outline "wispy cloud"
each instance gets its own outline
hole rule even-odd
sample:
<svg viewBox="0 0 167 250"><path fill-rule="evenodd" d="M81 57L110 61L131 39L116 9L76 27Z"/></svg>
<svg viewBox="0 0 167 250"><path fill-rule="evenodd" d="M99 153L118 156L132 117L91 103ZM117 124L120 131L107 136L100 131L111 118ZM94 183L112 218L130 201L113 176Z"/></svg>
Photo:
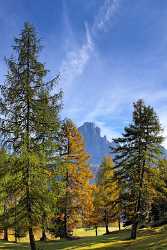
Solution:
<svg viewBox="0 0 167 250"><path fill-rule="evenodd" d="M65 86L65 98L66 103L65 110L66 115L71 117L78 125L86 121L94 121L101 129L103 135L107 135L109 139L110 139L121 134L125 125L131 121L132 107L133 102L139 98L143 98L146 100L146 104L151 104L155 109L160 117L160 119L165 130L165 134L167 137L167 129L166 108L163 113L159 108L159 103L164 101L167 97L167 91L161 86L157 87L157 83L164 81L162 73L160 74L154 70L154 64L151 65L153 71L150 71L149 55L146 62L142 62L142 66L149 65L147 72L141 67L136 67L129 59L122 64L117 66L117 57L114 63L107 64L106 58L99 58L99 51L96 51L96 42L104 32L110 31L114 22L116 16L121 6L121 0L105 0L100 2L104 4L99 8L92 24L85 24L85 35L83 43L80 45L76 42L74 49L67 53L63 59L60 71L62 72L62 81ZM97 72L95 70L93 77L86 76L87 83L84 83L85 78L81 79L77 79L83 74L87 66L92 64L91 58L96 54L96 59L100 61L99 66L95 65ZM81 82L87 86L82 87L83 93L76 93L76 89L78 90ZM158 65L158 69L163 72L161 68L162 65ZM102 72L102 76L99 80L100 72ZM142 72L142 76L135 73ZM72 96L68 93L73 90ZM167 148L167 139L164 144ZM83 106L85 100L85 92L87 99ZM89 88L89 93L84 89ZM77 89L75 84L79 82ZM68 100L66 95L70 96Z"/></svg>
<svg viewBox="0 0 167 250"><path fill-rule="evenodd" d="M158 109L157 111L160 121L163 131L164 140L163 145L167 150L167 114L166 116L167 105L164 105L164 106Z"/></svg>
<svg viewBox="0 0 167 250"><path fill-rule="evenodd" d="M62 75L63 82L68 82L68 85L73 82L76 78L82 74L92 55L94 50L94 45L95 41L93 41L92 37L97 35L99 31L105 30L107 25L112 21L113 16L114 16L119 5L119 0L105 0L104 3L98 12L96 17L89 30L88 24L85 24L85 37L86 37L85 41L79 48L77 47L73 50L67 53L64 59L60 68L60 71Z"/></svg>
<svg viewBox="0 0 167 250"><path fill-rule="evenodd" d="M117 137L120 136L120 133L112 128L110 127L112 126L107 126L105 122L100 121L96 121L96 124L99 128L100 126L101 131L101 135L104 136L106 136L109 141L112 141L112 139Z"/></svg>
<svg viewBox="0 0 167 250"><path fill-rule="evenodd" d="M109 25L110 27L112 23L112 18L114 17L118 10L120 2L120 0L107 0L103 3L105 4L100 8L99 12L96 17L94 22L93 27L92 26L94 32L102 31L106 31Z"/></svg>
<svg viewBox="0 0 167 250"><path fill-rule="evenodd" d="M68 81L68 83L73 81L76 77L83 73L83 71L86 65L89 60L91 53L92 52L94 47L93 44L93 43L88 26L86 23L85 25L86 39L84 44L81 47L67 53L65 60L63 60L60 70L60 71L62 75L63 81Z"/></svg>

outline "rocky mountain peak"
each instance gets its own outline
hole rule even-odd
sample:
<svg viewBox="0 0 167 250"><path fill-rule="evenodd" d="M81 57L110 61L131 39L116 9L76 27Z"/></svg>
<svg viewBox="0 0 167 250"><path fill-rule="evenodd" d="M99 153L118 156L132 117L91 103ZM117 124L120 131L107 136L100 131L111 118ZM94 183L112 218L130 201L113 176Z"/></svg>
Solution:
<svg viewBox="0 0 167 250"><path fill-rule="evenodd" d="M110 146L113 144L107 140L106 136L102 137L100 128L96 126L93 122L85 122L83 125L78 128L80 132L84 139L85 145L87 151L90 155L91 159L90 158L90 163L94 166L98 166L101 162L102 158L105 156L110 155Z"/></svg>

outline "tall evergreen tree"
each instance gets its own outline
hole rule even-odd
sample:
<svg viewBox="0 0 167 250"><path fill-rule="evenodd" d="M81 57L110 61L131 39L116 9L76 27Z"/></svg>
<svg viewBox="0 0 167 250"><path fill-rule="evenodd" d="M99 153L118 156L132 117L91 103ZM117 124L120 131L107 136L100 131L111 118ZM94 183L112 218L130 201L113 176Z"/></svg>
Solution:
<svg viewBox="0 0 167 250"><path fill-rule="evenodd" d="M138 223L147 215L150 210L150 201L151 195L150 188L151 184L154 180L154 176L153 169L157 163L158 157L160 153L160 146L159 146L163 139L161 135L162 130L157 116L153 108L144 104L143 100L139 100L134 104L133 119L132 123L127 127L125 127L122 137L114 139L115 145L112 150L115 155L114 161L116 165L117 172L121 178L123 187L124 185L124 197L126 197L125 207L125 211L128 211L128 215L132 225L131 236L132 240L136 238L136 234Z"/></svg>
<svg viewBox="0 0 167 250"><path fill-rule="evenodd" d="M53 165L48 167L48 163L53 163L57 146L57 141L59 126L59 112L61 105L61 92L55 93L55 86L59 77L57 75L53 80L46 82L45 78L48 72L45 68L43 64L38 61L39 54L41 47L40 42L32 25L26 23L19 37L15 39L15 44L13 47L15 53L14 57L7 60L8 71L5 83L1 85L1 92L0 109L1 113L0 126L0 130L3 141L3 145L11 148L12 155L9 170L10 174L15 177L15 181L13 185L13 192L20 198L17 202L18 219L24 219L24 224L27 228L29 232L30 244L32 250L36 250L36 248L33 231L33 226L37 224L41 219L41 208L45 203L45 199L48 194L48 183L49 171L52 171Z"/></svg>

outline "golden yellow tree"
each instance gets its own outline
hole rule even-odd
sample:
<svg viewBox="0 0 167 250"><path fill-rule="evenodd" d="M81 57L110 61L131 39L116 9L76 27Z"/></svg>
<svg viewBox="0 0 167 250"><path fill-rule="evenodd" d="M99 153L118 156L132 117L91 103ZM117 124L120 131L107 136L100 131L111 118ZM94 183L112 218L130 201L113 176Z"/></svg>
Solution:
<svg viewBox="0 0 167 250"><path fill-rule="evenodd" d="M101 223L104 223L106 228L106 234L110 233L109 232L109 223L110 223L119 219L120 214L120 205L119 201L120 197L120 191L118 183L116 176L116 174L114 171L112 158L109 156L106 157L105 156L100 166L97 176L96 186L95 199L94 203L99 214L101 218Z"/></svg>
<svg viewBox="0 0 167 250"><path fill-rule="evenodd" d="M71 120L64 121L63 132L65 140L64 154L63 152L64 158L64 165L65 169L64 174L64 186L65 190L63 199L61 198L60 206L63 207L64 221L63 220L64 229L63 231L64 237L68 237L70 232L78 225L83 225L89 217L93 208L92 196L93 186L90 182L93 176L88 162L89 156L85 150L85 147L83 139L80 134L78 130Z"/></svg>

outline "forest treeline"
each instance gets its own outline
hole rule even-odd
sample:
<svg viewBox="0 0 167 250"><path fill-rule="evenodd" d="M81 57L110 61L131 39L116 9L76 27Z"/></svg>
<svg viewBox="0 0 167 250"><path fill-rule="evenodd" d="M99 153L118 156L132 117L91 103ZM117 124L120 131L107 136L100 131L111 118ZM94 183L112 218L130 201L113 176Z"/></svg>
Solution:
<svg viewBox="0 0 167 250"><path fill-rule="evenodd" d="M16 242L19 237L24 237L28 232L31 249L37 250L34 235L34 228L41 228L41 240L47 240L47 232L61 238L71 238L73 230L77 227L92 227L105 226L107 234L111 233L108 226L117 221L120 230L122 225L131 227L131 238L135 240L138 227L150 225L157 225L167 222L167 160L163 158L162 153L163 131L156 113L152 107L145 104L143 100L139 100L133 104L132 121L125 127L121 137L113 139L114 143L111 151L113 158L106 156L103 160L95 177L92 172L89 163L89 156L86 152L83 139L74 123L69 119L61 120L62 101L63 93L57 87L60 77L59 73L53 79L48 80L48 71L43 63L39 61L41 46L40 41L32 25L26 23L19 37L14 40L13 54L10 58L6 59L7 69L5 81L0 86L1 91L0 98L0 138L1 144L0 159L0 228L3 232L3 239L8 241L8 231L12 228L14 232Z"/></svg>

